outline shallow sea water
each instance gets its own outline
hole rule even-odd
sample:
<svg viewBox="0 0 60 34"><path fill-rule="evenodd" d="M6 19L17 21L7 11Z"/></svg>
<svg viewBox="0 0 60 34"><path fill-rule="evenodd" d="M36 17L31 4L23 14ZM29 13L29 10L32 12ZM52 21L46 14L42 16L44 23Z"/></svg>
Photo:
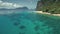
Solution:
<svg viewBox="0 0 60 34"><path fill-rule="evenodd" d="M46 15L34 13L22 12L23 13L19 13L5 14L1 14L0 17L0 34L60 34L60 28L59 30L60 26L60 18L53 16Z"/></svg>

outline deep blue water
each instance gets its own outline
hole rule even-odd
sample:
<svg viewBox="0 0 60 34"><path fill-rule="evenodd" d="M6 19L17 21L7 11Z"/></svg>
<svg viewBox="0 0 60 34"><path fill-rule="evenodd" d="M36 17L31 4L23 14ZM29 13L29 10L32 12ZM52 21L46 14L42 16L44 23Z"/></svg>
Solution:
<svg viewBox="0 0 60 34"><path fill-rule="evenodd" d="M60 26L60 18L55 16L43 15L44 14L31 13L26 11L24 12L20 12L9 14L0 14L0 34L60 34L60 28L59 30Z"/></svg>

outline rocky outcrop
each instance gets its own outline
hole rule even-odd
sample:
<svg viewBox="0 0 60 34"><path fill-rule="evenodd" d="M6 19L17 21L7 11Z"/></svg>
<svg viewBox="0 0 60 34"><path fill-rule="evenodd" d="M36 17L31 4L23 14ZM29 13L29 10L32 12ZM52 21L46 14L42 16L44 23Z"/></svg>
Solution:
<svg viewBox="0 0 60 34"><path fill-rule="evenodd" d="M46 9L50 10L47 12L51 12L54 11L54 13L60 13L60 0L40 0L42 1L38 1L37 4L36 10L38 11L43 10L41 11L46 11Z"/></svg>

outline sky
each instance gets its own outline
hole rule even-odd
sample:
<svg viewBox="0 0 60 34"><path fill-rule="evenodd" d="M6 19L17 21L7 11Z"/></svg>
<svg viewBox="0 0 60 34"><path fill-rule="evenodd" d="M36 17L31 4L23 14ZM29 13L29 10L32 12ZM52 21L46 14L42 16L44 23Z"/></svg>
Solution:
<svg viewBox="0 0 60 34"><path fill-rule="evenodd" d="M16 7L14 8L21 6L19 7L25 6L29 8L30 9L35 9L37 4L37 1L39 0L0 0L0 4L3 4L3 6L5 2L5 6L4 7L7 7L8 5L9 8L14 7L12 8ZM6 6L6 5L7 5L7 6Z"/></svg>

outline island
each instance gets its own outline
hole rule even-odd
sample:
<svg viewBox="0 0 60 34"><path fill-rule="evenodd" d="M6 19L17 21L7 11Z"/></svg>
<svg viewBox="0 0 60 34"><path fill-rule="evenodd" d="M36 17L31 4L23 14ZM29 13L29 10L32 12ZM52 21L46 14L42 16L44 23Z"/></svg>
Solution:
<svg viewBox="0 0 60 34"><path fill-rule="evenodd" d="M48 13L48 14L59 15L60 16L60 0L41 0L37 2L36 11L38 11L39 13ZM39 11L40 11L40 12ZM41 11L42 11L42 12Z"/></svg>
<svg viewBox="0 0 60 34"><path fill-rule="evenodd" d="M28 10L28 8L26 7L19 7L17 8L13 8L15 9L9 8L11 9L5 8L0 8L0 10Z"/></svg>

